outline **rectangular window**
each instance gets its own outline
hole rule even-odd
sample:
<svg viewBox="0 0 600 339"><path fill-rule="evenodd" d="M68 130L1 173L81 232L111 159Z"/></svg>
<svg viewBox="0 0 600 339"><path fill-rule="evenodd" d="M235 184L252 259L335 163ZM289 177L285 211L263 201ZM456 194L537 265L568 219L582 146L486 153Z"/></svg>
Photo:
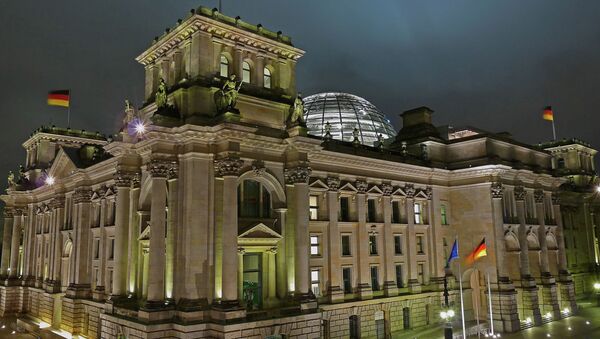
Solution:
<svg viewBox="0 0 600 339"><path fill-rule="evenodd" d="M94 277L95 285L98 286L102 286L100 285L99 274L99 269L95 268L97 269L94 269Z"/></svg>
<svg viewBox="0 0 600 339"><path fill-rule="evenodd" d="M342 256L350 256L351 254L351 243L350 239L351 239L350 235L342 235L341 239L342 243Z"/></svg>
<svg viewBox="0 0 600 339"><path fill-rule="evenodd" d="M395 268L396 278L396 283L398 288L402 288L404 287L403 276L403 268L401 264L397 264Z"/></svg>
<svg viewBox="0 0 600 339"><path fill-rule="evenodd" d="M372 234L370 235L369 236L369 251L370 255L377 255L377 236L373 234Z"/></svg>
<svg viewBox="0 0 600 339"><path fill-rule="evenodd" d="M349 201L348 197L341 197L340 200L340 221L349 221Z"/></svg>
<svg viewBox="0 0 600 339"><path fill-rule="evenodd" d="M442 204L440 208L441 214L441 224L444 225L448 225L447 212L447 210L446 205Z"/></svg>
<svg viewBox="0 0 600 339"><path fill-rule="evenodd" d="M312 195L311 195L309 199L310 213L309 211L310 220L318 220L318 196Z"/></svg>
<svg viewBox="0 0 600 339"><path fill-rule="evenodd" d="M107 289L108 293L112 293L113 279L113 270L109 270L108 273L108 284Z"/></svg>
<svg viewBox="0 0 600 339"><path fill-rule="evenodd" d="M344 293L346 294L350 294L353 292L352 289L352 275L351 268L349 267L344 267L343 269L342 267L343 279L343 283Z"/></svg>
<svg viewBox="0 0 600 339"><path fill-rule="evenodd" d="M394 235L394 246L395 254L398 255L402 255L402 236L400 235Z"/></svg>
<svg viewBox="0 0 600 339"><path fill-rule="evenodd" d="M311 235L310 238L310 250L311 256L317 256L321 255L320 250L320 236L316 235Z"/></svg>
<svg viewBox="0 0 600 339"><path fill-rule="evenodd" d="M115 259L114 258L115 240L115 238L110 238L109 247L109 255L108 259L111 260Z"/></svg>
<svg viewBox="0 0 600 339"><path fill-rule="evenodd" d="M371 266L370 270L371 276L371 281L372 289L373 291L377 291L381 288L379 288L378 271L378 267L376 266Z"/></svg>
<svg viewBox="0 0 600 339"><path fill-rule="evenodd" d="M393 201L392 204L392 222L395 223L401 223L400 218L401 220L400 214L400 210L399 201Z"/></svg>
<svg viewBox="0 0 600 339"><path fill-rule="evenodd" d="M424 284L424 265L423 263L419 263L417 267L418 267L418 281L420 284Z"/></svg>
<svg viewBox="0 0 600 339"><path fill-rule="evenodd" d="M421 224L422 222L422 215L421 204L416 202L414 204L414 223L417 224Z"/></svg>
<svg viewBox="0 0 600 339"><path fill-rule="evenodd" d="M312 291L315 296L320 296L320 270L318 269L312 269L311 272L311 287Z"/></svg>
<svg viewBox="0 0 600 339"><path fill-rule="evenodd" d="M368 213L367 214L367 222L375 222L376 220L376 202L374 199L370 199L368 200L367 209Z"/></svg>
<svg viewBox="0 0 600 339"><path fill-rule="evenodd" d="M100 240L99 238L95 238L94 241L94 259L99 259L100 253L99 255L100 249Z"/></svg>
<svg viewBox="0 0 600 339"><path fill-rule="evenodd" d="M359 339L360 337L360 332L359 317L356 315L351 315L349 321L349 339Z"/></svg>
<svg viewBox="0 0 600 339"><path fill-rule="evenodd" d="M422 235L417 235L416 239L417 241L417 254L423 254L425 253L424 248L424 236Z"/></svg>

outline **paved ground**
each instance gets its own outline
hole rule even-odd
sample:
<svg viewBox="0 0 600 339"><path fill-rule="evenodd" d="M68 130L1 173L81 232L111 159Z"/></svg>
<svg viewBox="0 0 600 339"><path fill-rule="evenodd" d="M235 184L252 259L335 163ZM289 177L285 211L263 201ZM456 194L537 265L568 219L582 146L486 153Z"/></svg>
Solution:
<svg viewBox="0 0 600 339"><path fill-rule="evenodd" d="M0 338L15 339L31 339L36 337L25 333L18 333L16 330L16 317L4 317L0 319Z"/></svg>

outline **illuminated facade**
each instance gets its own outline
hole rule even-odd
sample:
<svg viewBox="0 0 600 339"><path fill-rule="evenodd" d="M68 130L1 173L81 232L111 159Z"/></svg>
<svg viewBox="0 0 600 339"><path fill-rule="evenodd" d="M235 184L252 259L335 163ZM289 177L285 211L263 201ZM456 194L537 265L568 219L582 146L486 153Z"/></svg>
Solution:
<svg viewBox="0 0 600 339"><path fill-rule="evenodd" d="M404 330L440 323L444 278L448 273L451 306L457 311L457 262L447 271L444 267L455 236L461 240L460 256L464 258L485 236L489 255L473 266L463 266L466 317L472 321L477 313L483 322L489 316L484 276L491 277L495 329L516 332L527 318L537 325L548 312L555 319L576 311L574 288L567 261L559 195L580 193L560 190L568 180L553 169L553 151L519 143L503 135L477 131L444 133L432 124L432 111L424 106L402 113L403 127L385 147L362 145L360 140L310 136L302 123L291 119L296 108L295 67L303 53L287 37L201 7L155 41L137 60L146 68L145 101L139 112L126 105L122 130L114 140L81 131L42 127L23 144L28 158L19 179L13 181L2 199L6 204L1 268L0 313L22 313L29 321L49 323L55 329L92 338L164 338L309 338L386 337ZM227 83L233 74L244 83Z"/></svg>

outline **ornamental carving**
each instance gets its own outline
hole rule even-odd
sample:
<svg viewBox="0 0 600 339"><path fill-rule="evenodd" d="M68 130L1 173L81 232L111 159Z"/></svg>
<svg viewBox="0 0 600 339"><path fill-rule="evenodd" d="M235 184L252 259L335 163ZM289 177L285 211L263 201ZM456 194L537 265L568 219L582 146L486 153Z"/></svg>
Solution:
<svg viewBox="0 0 600 339"><path fill-rule="evenodd" d="M368 188L368 183L365 181L361 180L357 180L355 183L356 188L359 194L360 193L366 193Z"/></svg>
<svg viewBox="0 0 600 339"><path fill-rule="evenodd" d="M525 200L526 192L523 186L516 186L514 189L514 196L516 201L523 201Z"/></svg>
<svg viewBox="0 0 600 339"><path fill-rule="evenodd" d="M92 192L90 189L86 188L78 188L73 195L73 200L74 204L91 202L90 201L92 196Z"/></svg>
<svg viewBox="0 0 600 339"><path fill-rule="evenodd" d="M132 187L134 188L138 188L140 187L141 175L138 171L133 177L131 181Z"/></svg>
<svg viewBox="0 0 600 339"><path fill-rule="evenodd" d="M286 183L291 184L308 183L312 170L309 166L298 166L294 168L286 168L284 173L286 181Z"/></svg>
<svg viewBox="0 0 600 339"><path fill-rule="evenodd" d="M116 170L118 171L114 174L114 179L116 187L130 187L133 180L137 173L120 170Z"/></svg>
<svg viewBox="0 0 600 339"><path fill-rule="evenodd" d="M504 189L502 183L498 182L493 182L490 187L492 198L497 199L499 199L503 197L503 193Z"/></svg>
<svg viewBox="0 0 600 339"><path fill-rule="evenodd" d="M432 193L433 195L432 188L433 187L428 186L424 191L425 195L426 195L428 200L431 200L432 198Z"/></svg>
<svg viewBox="0 0 600 339"><path fill-rule="evenodd" d="M13 209L13 216L18 217L18 216L22 216L24 213L24 209L22 208L18 208L18 207Z"/></svg>
<svg viewBox="0 0 600 339"><path fill-rule="evenodd" d="M49 206L53 209L64 208L65 206L65 198L63 197L55 197L50 201Z"/></svg>
<svg viewBox="0 0 600 339"><path fill-rule="evenodd" d="M178 173L179 167L177 162L171 162L167 174L167 179L170 180L174 180L178 178Z"/></svg>
<svg viewBox="0 0 600 339"><path fill-rule="evenodd" d="M215 160L215 169L216 173L220 176L239 176L240 171L243 166L244 162L238 157L229 156L223 159Z"/></svg>
<svg viewBox="0 0 600 339"><path fill-rule="evenodd" d="M535 203L543 203L544 201L544 191L540 189L538 189L534 191L534 197Z"/></svg>
<svg viewBox="0 0 600 339"><path fill-rule="evenodd" d="M337 177L327 177L326 182L327 180L327 185L329 189L329 191L338 191L340 186L340 179Z"/></svg>
<svg viewBox="0 0 600 339"><path fill-rule="evenodd" d="M173 166L177 164L173 161L169 161L156 159L152 159L147 165L147 169L150 174L153 178L167 178Z"/></svg>
<svg viewBox="0 0 600 339"><path fill-rule="evenodd" d="M391 184L387 183L383 183L381 186L381 190L382 190L384 196L389 196L391 195L393 191L393 187Z"/></svg>
<svg viewBox="0 0 600 339"><path fill-rule="evenodd" d="M406 184L404 188L404 192L405 192L407 198L414 198L415 194L416 194L416 190L413 184Z"/></svg>
<svg viewBox="0 0 600 339"><path fill-rule="evenodd" d="M14 210L12 208L6 207L3 212L4 214L3 213L4 218L12 218L14 215Z"/></svg>
<svg viewBox="0 0 600 339"><path fill-rule="evenodd" d="M558 193L557 192L553 192L551 197L552 199L552 204L555 205L559 205L560 203L560 198Z"/></svg>
<svg viewBox="0 0 600 339"><path fill-rule="evenodd" d="M266 172L266 168L264 162L260 160L255 160L252 164L252 170L255 176L263 176Z"/></svg>

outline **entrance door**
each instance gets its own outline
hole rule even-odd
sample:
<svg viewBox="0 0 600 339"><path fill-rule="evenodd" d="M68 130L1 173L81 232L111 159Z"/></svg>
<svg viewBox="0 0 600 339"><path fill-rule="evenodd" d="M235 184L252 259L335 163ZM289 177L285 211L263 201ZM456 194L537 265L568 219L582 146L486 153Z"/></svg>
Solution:
<svg viewBox="0 0 600 339"><path fill-rule="evenodd" d="M403 308L403 328L406 329L410 329L410 310L408 307L404 307L406 308Z"/></svg>
<svg viewBox="0 0 600 339"><path fill-rule="evenodd" d="M248 253L243 256L243 283L242 287L243 291L243 299L247 310L256 310L262 307L262 253Z"/></svg>

